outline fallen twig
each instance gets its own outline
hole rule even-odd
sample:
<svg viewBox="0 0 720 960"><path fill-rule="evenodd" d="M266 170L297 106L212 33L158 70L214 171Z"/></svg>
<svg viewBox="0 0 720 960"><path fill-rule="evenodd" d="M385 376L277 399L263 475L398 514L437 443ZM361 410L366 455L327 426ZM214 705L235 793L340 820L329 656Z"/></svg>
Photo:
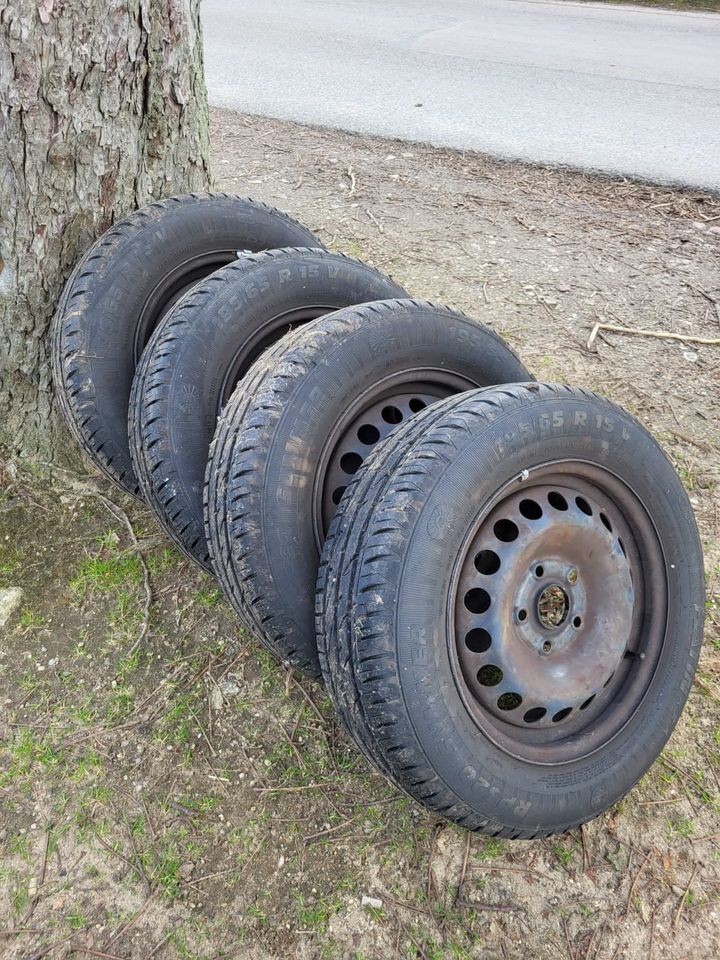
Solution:
<svg viewBox="0 0 720 960"><path fill-rule="evenodd" d="M660 339L671 339L683 342L710 345L720 345L720 338L708 338L662 331L625 327L620 325L597 322L593 327L587 343L587 349L592 350L598 334L601 330L636 336L642 336Z"/></svg>
<svg viewBox="0 0 720 960"><path fill-rule="evenodd" d="M346 174L350 181L350 188L348 194L349 197L353 197L355 195L356 185L356 180L353 169L351 164L347 169Z"/></svg>
<svg viewBox="0 0 720 960"><path fill-rule="evenodd" d="M680 898L679 904L673 920L673 929L677 926L687 897L697 874L700 868L700 864L696 863L689 881L683 893Z"/></svg>
<svg viewBox="0 0 720 960"><path fill-rule="evenodd" d="M654 855L654 851L650 850L646 855L635 875L634 879L631 885L627 900L625 912L626 917L629 913L632 899L636 889L639 878L645 868Z"/></svg>

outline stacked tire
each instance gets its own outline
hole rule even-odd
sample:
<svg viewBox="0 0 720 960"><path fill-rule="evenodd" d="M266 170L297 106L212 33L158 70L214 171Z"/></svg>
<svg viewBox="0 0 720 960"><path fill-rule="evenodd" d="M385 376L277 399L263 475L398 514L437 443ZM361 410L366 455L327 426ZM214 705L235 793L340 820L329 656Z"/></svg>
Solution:
<svg viewBox="0 0 720 960"><path fill-rule="evenodd" d="M409 795L449 820L495 836L530 838L560 832L596 816L625 794L657 758L680 716L692 682L701 643L704 602L702 556L691 507L675 471L651 435L625 411L589 391L535 382L511 348L488 327L446 307L410 298L391 278L361 262L324 249L311 232L284 214L253 201L217 194L174 198L143 209L109 230L78 265L60 301L54 328L54 372L62 409L83 449L112 480L148 503L166 532L187 556L216 575L240 620L281 662L325 682L342 724L369 760Z"/></svg>

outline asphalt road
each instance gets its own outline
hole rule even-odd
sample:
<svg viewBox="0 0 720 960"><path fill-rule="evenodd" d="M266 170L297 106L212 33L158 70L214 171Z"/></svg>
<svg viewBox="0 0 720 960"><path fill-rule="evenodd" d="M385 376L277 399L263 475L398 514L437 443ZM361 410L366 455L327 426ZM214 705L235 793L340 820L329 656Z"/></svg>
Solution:
<svg viewBox="0 0 720 960"><path fill-rule="evenodd" d="M255 114L490 153L504 157L560 164L720 190L720 15L652 10L648 8L534 0L246 0L203 0L207 84L212 104Z"/></svg>

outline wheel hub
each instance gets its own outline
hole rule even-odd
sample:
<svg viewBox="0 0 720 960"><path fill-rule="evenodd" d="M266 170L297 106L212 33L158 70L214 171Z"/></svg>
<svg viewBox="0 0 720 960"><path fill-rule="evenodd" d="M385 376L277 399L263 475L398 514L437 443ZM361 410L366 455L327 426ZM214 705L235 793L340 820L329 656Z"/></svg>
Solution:
<svg viewBox="0 0 720 960"><path fill-rule="evenodd" d="M501 721L525 728L552 727L572 721L605 691L626 653L632 635L635 600L632 573L618 529L609 512L585 492L562 485L538 485L506 497L487 516L471 542L459 575L455 612L456 649L462 677L472 700Z"/></svg>

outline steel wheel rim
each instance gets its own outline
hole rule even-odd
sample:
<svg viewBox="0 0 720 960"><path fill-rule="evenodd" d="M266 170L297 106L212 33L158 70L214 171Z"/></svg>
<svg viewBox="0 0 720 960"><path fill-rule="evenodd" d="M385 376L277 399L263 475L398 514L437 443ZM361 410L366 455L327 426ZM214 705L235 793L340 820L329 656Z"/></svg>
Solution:
<svg viewBox="0 0 720 960"><path fill-rule="evenodd" d="M152 334L160 321L181 298L194 286L212 273L237 259L239 252L228 250L215 250L196 256L178 265L160 280L145 302L138 320L133 340L133 354L135 365L139 363L140 357Z"/></svg>
<svg viewBox="0 0 720 960"><path fill-rule="evenodd" d="M229 363L220 388L218 399L217 415L219 416L237 385L254 361L270 346L295 328L326 314L341 309L338 305L325 305L319 304L299 307L279 314L266 322L241 344Z"/></svg>
<svg viewBox="0 0 720 960"><path fill-rule="evenodd" d="M403 423L433 403L457 393L475 388L478 384L451 372L428 368L417 368L404 371L378 380L350 402L330 430L319 459L314 483L313 520L317 547L321 549L327 530L344 491L373 449Z"/></svg>
<svg viewBox="0 0 720 960"><path fill-rule="evenodd" d="M565 763L588 755L611 741L633 717L646 695L663 648L668 601L665 562L657 532L640 498L609 470L590 463L569 461L539 467L501 490L487 503L469 530L454 569L449 607L450 654L457 687L472 719L501 749L517 758L544 764Z"/></svg>

